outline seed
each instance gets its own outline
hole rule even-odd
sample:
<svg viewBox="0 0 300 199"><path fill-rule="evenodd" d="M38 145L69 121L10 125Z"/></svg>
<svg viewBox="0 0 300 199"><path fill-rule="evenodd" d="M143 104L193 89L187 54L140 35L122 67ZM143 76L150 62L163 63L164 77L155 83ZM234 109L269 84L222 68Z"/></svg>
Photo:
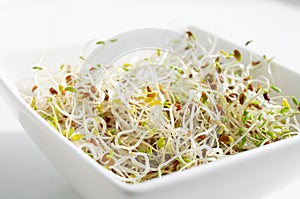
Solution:
<svg viewBox="0 0 300 199"><path fill-rule="evenodd" d="M198 138L202 140L206 138L206 135L200 135Z"/></svg>
<svg viewBox="0 0 300 199"><path fill-rule="evenodd" d="M147 94L147 97L150 98L155 98L157 96L157 92L151 92Z"/></svg>
<svg viewBox="0 0 300 199"><path fill-rule="evenodd" d="M97 89L96 86L92 85L90 89L92 93L96 93Z"/></svg>
<svg viewBox="0 0 300 199"><path fill-rule="evenodd" d="M193 47L190 45L189 45L187 46L183 49L188 50Z"/></svg>
<svg viewBox="0 0 300 199"><path fill-rule="evenodd" d="M201 98L200 99L203 104L206 104L208 97L208 95L204 92L201 93Z"/></svg>
<svg viewBox="0 0 300 199"><path fill-rule="evenodd" d="M225 82L223 77L220 73L219 78L220 82L223 83Z"/></svg>
<svg viewBox="0 0 300 199"><path fill-rule="evenodd" d="M91 67L89 70L89 71L93 71L97 69L94 67Z"/></svg>
<svg viewBox="0 0 300 199"><path fill-rule="evenodd" d="M72 120L71 122L71 126L75 127L76 126L76 122Z"/></svg>
<svg viewBox="0 0 300 199"><path fill-rule="evenodd" d="M206 80L210 83L212 83L214 80L214 76L212 74L208 73L206 76Z"/></svg>
<svg viewBox="0 0 300 199"><path fill-rule="evenodd" d="M72 80L72 77L73 76L70 75L66 76L65 80L68 85Z"/></svg>
<svg viewBox="0 0 300 199"><path fill-rule="evenodd" d="M250 40L246 42L245 45L246 46L247 46L252 42L254 41L252 40Z"/></svg>
<svg viewBox="0 0 300 199"><path fill-rule="evenodd" d="M216 70L218 74L221 74L222 71L220 67L216 67Z"/></svg>
<svg viewBox="0 0 300 199"><path fill-rule="evenodd" d="M218 104L216 104L216 106L217 112L221 114L221 115L225 115L225 113L224 113L222 105Z"/></svg>
<svg viewBox="0 0 300 199"><path fill-rule="evenodd" d="M250 102L249 107L253 107L252 106L260 110L264 109L263 108L260 104L255 103L251 103Z"/></svg>
<svg viewBox="0 0 300 199"><path fill-rule="evenodd" d="M217 89L217 85L215 84L210 84L210 86L212 90L216 90Z"/></svg>
<svg viewBox="0 0 300 199"><path fill-rule="evenodd" d="M248 81L248 80L252 79L252 76L250 75L248 76L243 79L244 81Z"/></svg>
<svg viewBox="0 0 300 199"><path fill-rule="evenodd" d="M239 62L242 60L242 56L240 52L238 50L234 50L233 52L234 54L234 58Z"/></svg>
<svg viewBox="0 0 300 199"><path fill-rule="evenodd" d="M52 86L49 90L52 95L57 95L58 93Z"/></svg>
<svg viewBox="0 0 300 199"><path fill-rule="evenodd" d="M210 116L207 118L207 121L210 125L212 122L212 120Z"/></svg>
<svg viewBox="0 0 300 199"><path fill-rule="evenodd" d="M251 91L254 91L254 87L253 84L249 83L251 84L248 84L247 88Z"/></svg>
<svg viewBox="0 0 300 199"><path fill-rule="evenodd" d="M233 98L237 98L238 96L238 94L236 93L231 93L230 92L229 97Z"/></svg>
<svg viewBox="0 0 300 199"><path fill-rule="evenodd" d="M97 142L92 138L91 139L86 141L89 143L91 143L96 146L99 146Z"/></svg>
<svg viewBox="0 0 300 199"><path fill-rule="evenodd" d="M64 96L66 93L66 89L63 89L61 92L62 95Z"/></svg>
<svg viewBox="0 0 300 199"><path fill-rule="evenodd" d="M187 31L186 33L189 38L195 40L195 36L194 35L191 31Z"/></svg>
<svg viewBox="0 0 300 199"><path fill-rule="evenodd" d="M103 162L107 162L109 159L107 156L110 154L108 153L106 153L102 156L101 161Z"/></svg>
<svg viewBox="0 0 300 199"><path fill-rule="evenodd" d="M260 61L252 61L252 65L254 66L260 64L262 62Z"/></svg>
<svg viewBox="0 0 300 199"><path fill-rule="evenodd" d="M107 166L113 166L115 163L116 162L112 159L111 158L107 164Z"/></svg>
<svg viewBox="0 0 300 199"><path fill-rule="evenodd" d="M38 87L39 86L35 85L32 87L32 92L34 92Z"/></svg>
<svg viewBox="0 0 300 199"><path fill-rule="evenodd" d="M209 66L209 64L207 63L201 66L202 70L203 69Z"/></svg>
<svg viewBox="0 0 300 199"><path fill-rule="evenodd" d="M207 153L207 149L205 148L203 149L202 150L202 157L205 157Z"/></svg>
<svg viewBox="0 0 300 199"><path fill-rule="evenodd" d="M85 98L90 97L90 93L84 92L86 93L81 93L83 98Z"/></svg>
<svg viewBox="0 0 300 199"><path fill-rule="evenodd" d="M263 95L264 99L268 101L270 101L270 98L267 92L264 92Z"/></svg>
<svg viewBox="0 0 300 199"><path fill-rule="evenodd" d="M248 120L245 125L247 128L250 128L252 124L253 123L249 120Z"/></svg>
<svg viewBox="0 0 300 199"><path fill-rule="evenodd" d="M230 141L229 136L230 135L222 135L219 137L219 141L224 143L228 143Z"/></svg>
<svg viewBox="0 0 300 199"><path fill-rule="evenodd" d="M229 96L226 95L224 96L226 100L228 103L232 103L233 102Z"/></svg>
<svg viewBox="0 0 300 199"><path fill-rule="evenodd" d="M179 162L180 161L176 160L172 163L172 171L177 171L177 168L179 164Z"/></svg>
<svg viewBox="0 0 300 199"><path fill-rule="evenodd" d="M193 134L192 133L191 131L187 131L186 136L189 137Z"/></svg>
<svg viewBox="0 0 300 199"><path fill-rule="evenodd" d="M108 91L106 89L105 96L104 100L106 101L110 100L109 99Z"/></svg>
<svg viewBox="0 0 300 199"><path fill-rule="evenodd" d="M241 105L243 105L245 101L246 97L244 93L241 93L239 96L239 101Z"/></svg>
<svg viewBox="0 0 300 199"><path fill-rule="evenodd" d="M173 105L176 107L176 111L178 111L182 109L182 106L180 102L177 102Z"/></svg>

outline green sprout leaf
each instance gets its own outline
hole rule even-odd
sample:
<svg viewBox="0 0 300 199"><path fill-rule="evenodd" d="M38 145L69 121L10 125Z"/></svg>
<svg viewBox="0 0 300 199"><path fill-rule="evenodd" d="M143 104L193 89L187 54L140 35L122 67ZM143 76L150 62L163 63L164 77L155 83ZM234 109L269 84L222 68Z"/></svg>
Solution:
<svg viewBox="0 0 300 199"><path fill-rule="evenodd" d="M95 43L97 44L95 45L105 45L105 41L99 41Z"/></svg>
<svg viewBox="0 0 300 199"><path fill-rule="evenodd" d="M251 115L247 110L244 110L243 121L242 119L243 123L243 124L247 124L245 123L249 120L247 119L250 119Z"/></svg>
<svg viewBox="0 0 300 199"><path fill-rule="evenodd" d="M63 71L64 65L64 64L63 64L59 67L61 71L62 69Z"/></svg>
<svg viewBox="0 0 300 199"><path fill-rule="evenodd" d="M297 100L298 99L293 96L292 97L292 100L295 105L298 106L299 105L299 101Z"/></svg>
<svg viewBox="0 0 300 199"><path fill-rule="evenodd" d="M105 156L109 159L112 159L114 155L114 151L112 150L110 150L109 154L108 154Z"/></svg>
<svg viewBox="0 0 300 199"><path fill-rule="evenodd" d="M35 70L43 70L43 68L38 66L33 66L32 68Z"/></svg>
<svg viewBox="0 0 300 199"><path fill-rule="evenodd" d="M270 88L276 92L280 93L281 91L282 90L278 87L272 84L270 84Z"/></svg>
<svg viewBox="0 0 300 199"><path fill-rule="evenodd" d="M67 91L75 93L77 92L77 89L73 87L70 86L65 88L66 90Z"/></svg>
<svg viewBox="0 0 300 199"><path fill-rule="evenodd" d="M163 149L164 148L165 142L164 137L160 137L160 139L159 139L157 144L159 149Z"/></svg>
<svg viewBox="0 0 300 199"><path fill-rule="evenodd" d="M275 133L271 132L272 131L267 131L266 134L270 136L272 139L276 139L276 137Z"/></svg>
<svg viewBox="0 0 300 199"><path fill-rule="evenodd" d="M289 112L289 108L287 107L285 107L281 109L280 112L281 114L285 114L285 113Z"/></svg>
<svg viewBox="0 0 300 199"><path fill-rule="evenodd" d="M196 58L199 60L201 60L204 56L205 55L200 55Z"/></svg>
<svg viewBox="0 0 300 199"><path fill-rule="evenodd" d="M245 144L247 140L247 137L245 135L242 139L241 143L241 147L243 147Z"/></svg>
<svg viewBox="0 0 300 199"><path fill-rule="evenodd" d="M83 56L79 56L79 58L83 61L85 61L85 58Z"/></svg>
<svg viewBox="0 0 300 199"><path fill-rule="evenodd" d="M258 120L261 121L263 116L261 112L258 117Z"/></svg>
<svg viewBox="0 0 300 199"><path fill-rule="evenodd" d="M113 43L114 42L118 41L118 39L110 39L109 42Z"/></svg>
<svg viewBox="0 0 300 199"><path fill-rule="evenodd" d="M58 86L60 92L63 92L64 88L60 83Z"/></svg>
<svg viewBox="0 0 300 199"><path fill-rule="evenodd" d="M48 120L47 121L54 129L58 130L58 128L52 121Z"/></svg>
<svg viewBox="0 0 300 199"><path fill-rule="evenodd" d="M152 154L153 150L152 152L152 147L147 147L145 152L148 154Z"/></svg>

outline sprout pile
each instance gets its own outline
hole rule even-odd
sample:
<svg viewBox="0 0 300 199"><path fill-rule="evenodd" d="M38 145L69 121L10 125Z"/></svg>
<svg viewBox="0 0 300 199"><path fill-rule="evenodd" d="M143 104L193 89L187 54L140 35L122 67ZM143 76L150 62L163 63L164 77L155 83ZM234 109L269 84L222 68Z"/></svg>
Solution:
<svg viewBox="0 0 300 199"><path fill-rule="evenodd" d="M252 71L259 67L269 67L271 61L263 57L256 61L252 60L248 63L242 63L242 55L238 49L228 53L219 48L215 52L206 50L201 46L192 33L188 31L183 38L172 42L164 49L140 49L127 54L107 66L102 66L98 63L91 65L87 73L80 73L80 66L61 65L56 72L49 72L47 68L41 67L35 67L35 77L31 95L24 95L25 99L35 111L60 133L101 165L115 173L117 178L129 183L137 183L214 161L226 156L235 154L262 146L299 134L299 124L297 118L299 114L299 102L295 97L274 95L282 91L265 76L252 77ZM97 42L98 45L106 45L105 42Z"/></svg>

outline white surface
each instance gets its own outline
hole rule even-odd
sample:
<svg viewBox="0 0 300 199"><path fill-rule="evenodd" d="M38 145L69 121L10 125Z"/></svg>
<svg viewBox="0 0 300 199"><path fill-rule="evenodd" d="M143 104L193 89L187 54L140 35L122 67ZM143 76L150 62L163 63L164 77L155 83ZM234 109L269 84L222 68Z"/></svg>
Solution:
<svg viewBox="0 0 300 199"><path fill-rule="evenodd" d="M65 199L80 199L80 198L57 172L44 156L41 153L26 134L22 132L4 132L2 131L0 135L0 151L1 165L0 174L1 178L0 183L0 198L7 199L50 199L64 198Z"/></svg>
<svg viewBox="0 0 300 199"><path fill-rule="evenodd" d="M30 49L41 48L77 42L86 42L97 37L104 38L116 33L140 27L171 27L178 23L202 27L240 45L250 39L256 40L253 46L254 51L277 57L276 61L294 69L300 70L299 62L294 60L298 57L300 42L300 29L299 25L300 17L300 6L297 0L257 1L215 1L211 2L191 0L179 1L170 0L160 1L156 0L150 1L133 0L129 1L56 1L14 0L14 1L0 1L0 22L1 26L0 39L0 54L11 52L19 52ZM8 113L0 115L0 141L0 157L1 161L0 170L0 198L77 198L69 186L43 156L22 131L16 120ZM300 192L298 188L300 182L292 182L276 193L272 193L266 198L299 198ZM0 107L1 113L8 112L0 97ZM22 160L16 164L16 160Z"/></svg>

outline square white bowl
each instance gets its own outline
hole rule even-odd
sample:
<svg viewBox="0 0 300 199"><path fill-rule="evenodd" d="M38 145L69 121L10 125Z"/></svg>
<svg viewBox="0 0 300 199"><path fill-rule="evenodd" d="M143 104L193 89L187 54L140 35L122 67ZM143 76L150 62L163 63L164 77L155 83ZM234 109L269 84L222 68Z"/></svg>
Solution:
<svg viewBox="0 0 300 199"><path fill-rule="evenodd" d="M105 169L89 157L64 137L58 133L26 103L19 94L19 91L31 85L30 83L33 78L31 67L37 63L41 55L52 56L57 63L77 64L81 49L83 48L83 44L72 44L68 46L59 46L54 48L7 55L0 58L0 87L1 95L32 139L45 155L70 183L79 194L88 199L104 198L119 199L148 199L152 198L161 199L165 198L180 199L186 197L209 198L259 198L283 186L288 182L294 180L300 176L300 157L298 153L300 149L300 137L297 136L232 156L201 166L184 171L175 173L135 185L129 184L116 180L111 172ZM300 98L297 87L300 83L300 74L297 73L275 63L272 63L273 78L278 86L287 94ZM249 51L217 37L217 44L216 49L222 49L226 51L237 49L243 54L245 63L250 55ZM201 43L206 47L210 47L208 40L216 37L200 29L191 27L196 37L201 39ZM267 73L262 69L258 69L255 74ZM54 61L50 59L49 64Z"/></svg>

